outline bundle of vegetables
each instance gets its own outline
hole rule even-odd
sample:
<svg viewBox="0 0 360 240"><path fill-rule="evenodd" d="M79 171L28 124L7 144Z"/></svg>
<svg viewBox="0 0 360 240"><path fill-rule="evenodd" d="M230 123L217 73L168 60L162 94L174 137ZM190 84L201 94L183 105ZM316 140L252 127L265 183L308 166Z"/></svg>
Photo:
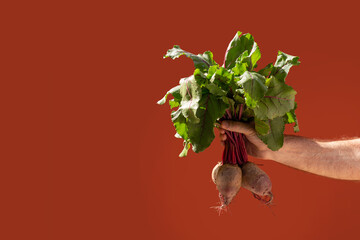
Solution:
<svg viewBox="0 0 360 240"><path fill-rule="evenodd" d="M296 104L295 99L296 91L284 82L291 67L299 64L298 57L289 55L279 51L275 64L270 63L260 70L254 71L261 56L259 48L251 34L243 34L238 31L229 44L226 52L223 65L219 66L213 59L213 54L209 51L196 55L183 50L177 44L165 54L164 58L169 57L175 59L183 55L193 59L195 70L191 76L181 79L178 85L169 90L163 98L157 104L164 104L170 93L174 98L168 101L171 109L178 108L170 114L176 130L175 137L183 139L183 149L179 156L182 157L186 156L191 146L193 151L197 153L206 149L215 138L214 129L223 120L229 120L247 122L254 122L256 132L258 136L271 150L276 151L281 148L283 144L285 124L294 123L294 132L299 131L297 119L295 114ZM254 164L248 161L243 134L226 131L227 137L223 154L222 161L213 168L212 177L218 189L221 202L220 208L225 208L238 192L241 186L251 191L256 198L267 204L272 201L271 182L267 174Z"/></svg>

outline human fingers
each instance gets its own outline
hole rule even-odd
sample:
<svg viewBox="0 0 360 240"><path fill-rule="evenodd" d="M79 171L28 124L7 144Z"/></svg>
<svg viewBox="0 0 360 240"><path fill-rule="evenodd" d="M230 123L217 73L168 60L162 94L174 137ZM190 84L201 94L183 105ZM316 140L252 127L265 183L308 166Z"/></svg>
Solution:
<svg viewBox="0 0 360 240"><path fill-rule="evenodd" d="M219 136L220 140L224 142L224 140L225 142L227 138L226 134L220 134Z"/></svg>
<svg viewBox="0 0 360 240"><path fill-rule="evenodd" d="M253 135L255 134L255 130L254 129L250 124L241 122L224 120L221 124L221 128L226 130L235 132L242 133L246 135Z"/></svg>
<svg viewBox="0 0 360 240"><path fill-rule="evenodd" d="M225 129L219 128L220 135L221 134L225 134L226 130Z"/></svg>
<svg viewBox="0 0 360 240"><path fill-rule="evenodd" d="M219 137L221 145L223 145L224 147L225 143L227 137L225 133L226 131L223 129L219 127L218 129L219 131Z"/></svg>

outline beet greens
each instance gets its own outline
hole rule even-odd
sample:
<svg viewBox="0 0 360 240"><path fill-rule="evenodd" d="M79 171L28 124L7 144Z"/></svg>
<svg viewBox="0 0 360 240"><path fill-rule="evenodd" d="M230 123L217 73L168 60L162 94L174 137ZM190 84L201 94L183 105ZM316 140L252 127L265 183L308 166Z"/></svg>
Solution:
<svg viewBox="0 0 360 240"><path fill-rule="evenodd" d="M219 66L213 59L213 54L209 51L196 55L183 50L177 44L165 54L164 58L169 57L175 59L183 55L192 59L195 67L194 73L188 77L182 78L178 85L168 91L158 104L164 104L170 93L174 98L168 101L171 109L176 109L170 114L177 133L175 137L183 139L184 148L179 157L186 156L191 146L194 152L198 153L209 147L214 138L214 125L225 119L247 122L255 121L255 129L259 137L271 150L275 151L281 148L283 144L285 123L294 123L294 132L299 131L297 119L295 114L296 104L295 99L296 91L284 82L291 67L299 64L298 57L289 55L279 51L275 64L270 63L263 69L256 71L257 63L261 56L259 48L251 34L243 34L238 31L229 44L225 56L223 66ZM241 165L247 161L247 157L243 135L227 131L227 139L223 156L223 162Z"/></svg>

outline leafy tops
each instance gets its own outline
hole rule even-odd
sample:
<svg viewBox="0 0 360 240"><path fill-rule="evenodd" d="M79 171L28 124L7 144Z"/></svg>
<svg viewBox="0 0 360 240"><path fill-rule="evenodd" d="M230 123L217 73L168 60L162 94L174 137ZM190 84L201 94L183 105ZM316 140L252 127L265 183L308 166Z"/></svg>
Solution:
<svg viewBox="0 0 360 240"><path fill-rule="evenodd" d="M299 64L298 57L292 56L279 51L275 64L269 64L263 69L256 71L257 63L261 56L259 48L251 34L244 34L237 32L229 44L226 53L223 66L219 66L213 59L213 54L209 51L196 55L183 50L177 44L165 54L164 58L169 57L175 59L183 55L193 59L195 69L194 73L188 77L181 79L178 85L169 90L162 99L157 102L164 105L170 93L173 97L169 102L170 107L175 110L170 114L177 132L175 136L184 140L184 148L179 157L186 156L191 145L194 152L200 152L209 147L214 138L214 124L223 117L227 108L233 114L237 114L240 104L244 105L241 121L247 122L254 121L256 131L259 137L270 149L275 151L281 148L283 144L283 135L285 124L290 123L295 123L294 128L295 132L299 131L297 119L295 114L296 104L295 99L296 91L284 82L291 67Z"/></svg>

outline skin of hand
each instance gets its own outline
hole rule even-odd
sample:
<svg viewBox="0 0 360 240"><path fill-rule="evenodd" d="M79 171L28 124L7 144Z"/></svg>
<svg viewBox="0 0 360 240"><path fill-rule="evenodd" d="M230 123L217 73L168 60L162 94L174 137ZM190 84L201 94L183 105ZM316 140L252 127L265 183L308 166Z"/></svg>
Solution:
<svg viewBox="0 0 360 240"><path fill-rule="evenodd" d="M223 145L227 138L225 131L226 130L234 132L243 133L245 136L245 144L247 153L252 156L257 158L264 159L269 159L270 155L271 155L271 151L258 137L254 128L253 124L246 123L233 121L224 121L226 120L222 121L219 129L221 142Z"/></svg>
<svg viewBox="0 0 360 240"><path fill-rule="evenodd" d="M323 176L337 179L350 180L360 180L360 138L332 141L317 140L299 136L285 135L283 147L277 151L272 151L258 138L253 124L233 121L227 121L223 120L219 128L220 134L220 141L224 144L226 137L226 130L241 133L245 135L245 145L248 154L256 158L273 160L279 163L301 170Z"/></svg>

